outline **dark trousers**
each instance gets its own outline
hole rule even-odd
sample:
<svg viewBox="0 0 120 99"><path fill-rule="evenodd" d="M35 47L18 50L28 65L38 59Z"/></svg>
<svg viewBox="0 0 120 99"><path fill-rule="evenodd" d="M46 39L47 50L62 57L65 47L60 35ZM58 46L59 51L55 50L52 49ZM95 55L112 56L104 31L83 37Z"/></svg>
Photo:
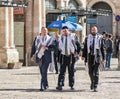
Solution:
<svg viewBox="0 0 120 99"><path fill-rule="evenodd" d="M48 86L47 73L48 68L49 64L49 62L48 62L43 59L41 62L41 64L39 65L41 76L41 84L40 85L41 89L46 89L47 85Z"/></svg>
<svg viewBox="0 0 120 99"><path fill-rule="evenodd" d="M89 75L91 82L92 85L93 83L94 87L95 88L96 88L98 84L99 78L99 67L100 63L96 63L95 60L95 56L91 55L89 55L88 64L89 71Z"/></svg>
<svg viewBox="0 0 120 99"><path fill-rule="evenodd" d="M64 86L64 82L66 69L67 65L68 67L69 81L69 86L73 86L73 74L74 76L73 71L75 70L71 68L71 63L70 65L71 59L71 55L69 56L62 55L62 59L63 57L61 65L60 72L58 79L58 86Z"/></svg>
<svg viewBox="0 0 120 99"><path fill-rule="evenodd" d="M71 63L69 74L70 72L69 79L69 86L72 86L70 87L74 86L75 81L74 72L75 74L74 69L74 68L76 60L75 59L74 54L72 54L72 56L71 60L72 58Z"/></svg>
<svg viewBox="0 0 120 99"><path fill-rule="evenodd" d="M57 60L57 56L58 55L54 54L54 59L55 69L56 73L58 73L58 69Z"/></svg>

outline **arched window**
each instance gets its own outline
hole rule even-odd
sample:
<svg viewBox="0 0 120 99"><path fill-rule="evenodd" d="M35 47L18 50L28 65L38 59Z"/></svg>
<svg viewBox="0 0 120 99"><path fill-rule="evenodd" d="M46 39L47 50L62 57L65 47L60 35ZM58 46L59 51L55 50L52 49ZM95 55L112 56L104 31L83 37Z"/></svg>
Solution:
<svg viewBox="0 0 120 99"><path fill-rule="evenodd" d="M46 9L48 10L49 9L56 9L56 3L57 5L56 0L45 0Z"/></svg>
<svg viewBox="0 0 120 99"><path fill-rule="evenodd" d="M111 10L112 11L111 7L106 3L104 2L99 2L95 4L91 7L94 9L102 9Z"/></svg>
<svg viewBox="0 0 120 99"><path fill-rule="evenodd" d="M98 28L100 34L101 33L104 31L109 32L107 33L112 33L112 18L113 20L112 15L106 16L101 16L100 15L96 16L97 18L97 24L96 24ZM109 10L112 11L112 9L109 4L108 4L105 2L99 2L95 3L92 7L92 9L104 9L102 10L101 11L101 12L105 10Z"/></svg>
<svg viewBox="0 0 120 99"><path fill-rule="evenodd" d="M79 5L77 1L75 0L70 0L68 6L68 8L73 9L78 9Z"/></svg>

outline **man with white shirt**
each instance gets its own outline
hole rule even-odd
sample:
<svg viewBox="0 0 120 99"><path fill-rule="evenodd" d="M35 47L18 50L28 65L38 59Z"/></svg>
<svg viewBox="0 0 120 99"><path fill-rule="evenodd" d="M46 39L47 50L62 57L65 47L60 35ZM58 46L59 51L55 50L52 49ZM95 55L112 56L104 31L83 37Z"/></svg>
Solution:
<svg viewBox="0 0 120 99"><path fill-rule="evenodd" d="M49 64L51 61L51 52L53 49L52 41L53 41L51 37L47 34L48 32L47 28L46 27L42 27L41 32L41 34L36 37L32 46L31 55L31 59L33 62L33 56L36 55L35 58L36 56L36 62L39 66L41 75L41 78L40 91L43 91L47 89L48 85L47 76L47 72Z"/></svg>
<svg viewBox="0 0 120 99"><path fill-rule="evenodd" d="M70 77L72 76L71 71L71 66L70 68L71 64L72 59L71 61L72 54L74 54L75 50L72 40L72 37L70 31L69 31L67 26L64 26L62 29L62 33L59 40L59 48L61 52L62 61L61 62L60 73L58 77L58 86L55 88L58 90L62 90L62 86L64 86L64 81L65 77L66 67L68 66L69 81L70 84L70 80L71 78ZM74 86L70 86L71 88Z"/></svg>
<svg viewBox="0 0 120 99"><path fill-rule="evenodd" d="M102 37L99 33L98 35L98 30L96 26L93 26L91 29L91 33L89 34L85 40L83 52L82 58L83 56L82 60L83 59L85 58L85 62L88 62L89 74L91 82L90 90L91 89L92 91L93 89L95 93L97 90L97 88L99 80L99 66L101 62L101 60L104 64L105 56L105 52L104 45L103 47L101 40L102 42Z"/></svg>

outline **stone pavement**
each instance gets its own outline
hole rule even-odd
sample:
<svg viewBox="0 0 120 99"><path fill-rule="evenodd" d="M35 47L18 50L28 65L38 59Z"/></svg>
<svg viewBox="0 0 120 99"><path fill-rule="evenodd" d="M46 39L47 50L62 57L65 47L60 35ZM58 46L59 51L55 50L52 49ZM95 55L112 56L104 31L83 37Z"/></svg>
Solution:
<svg viewBox="0 0 120 99"><path fill-rule="evenodd" d="M78 61L76 64L77 72L76 70L75 77L75 90L70 90L70 88L68 86L68 75L66 72L66 76L65 85L62 92L58 91L55 90L57 83L58 75L52 73L48 74L49 88L49 89L44 92L40 92L39 89L39 85L40 79L39 70L37 66L25 67L20 68L22 69L0 69L0 99L120 99L120 71L116 70L118 61L116 60L118 59L112 59L111 68L111 70L105 71L101 71L100 74L100 79L99 88L98 86L99 91L97 92L92 92L89 87L90 85L90 81L86 70L83 61Z"/></svg>

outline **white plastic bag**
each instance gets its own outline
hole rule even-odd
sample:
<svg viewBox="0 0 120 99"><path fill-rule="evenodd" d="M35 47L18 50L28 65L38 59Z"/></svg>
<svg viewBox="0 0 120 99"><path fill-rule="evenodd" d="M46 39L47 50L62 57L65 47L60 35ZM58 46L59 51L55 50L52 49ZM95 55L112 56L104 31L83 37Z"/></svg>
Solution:
<svg viewBox="0 0 120 99"><path fill-rule="evenodd" d="M55 73L55 69L54 56L54 51L52 51L51 54L52 61L49 65L48 69L48 73Z"/></svg>

